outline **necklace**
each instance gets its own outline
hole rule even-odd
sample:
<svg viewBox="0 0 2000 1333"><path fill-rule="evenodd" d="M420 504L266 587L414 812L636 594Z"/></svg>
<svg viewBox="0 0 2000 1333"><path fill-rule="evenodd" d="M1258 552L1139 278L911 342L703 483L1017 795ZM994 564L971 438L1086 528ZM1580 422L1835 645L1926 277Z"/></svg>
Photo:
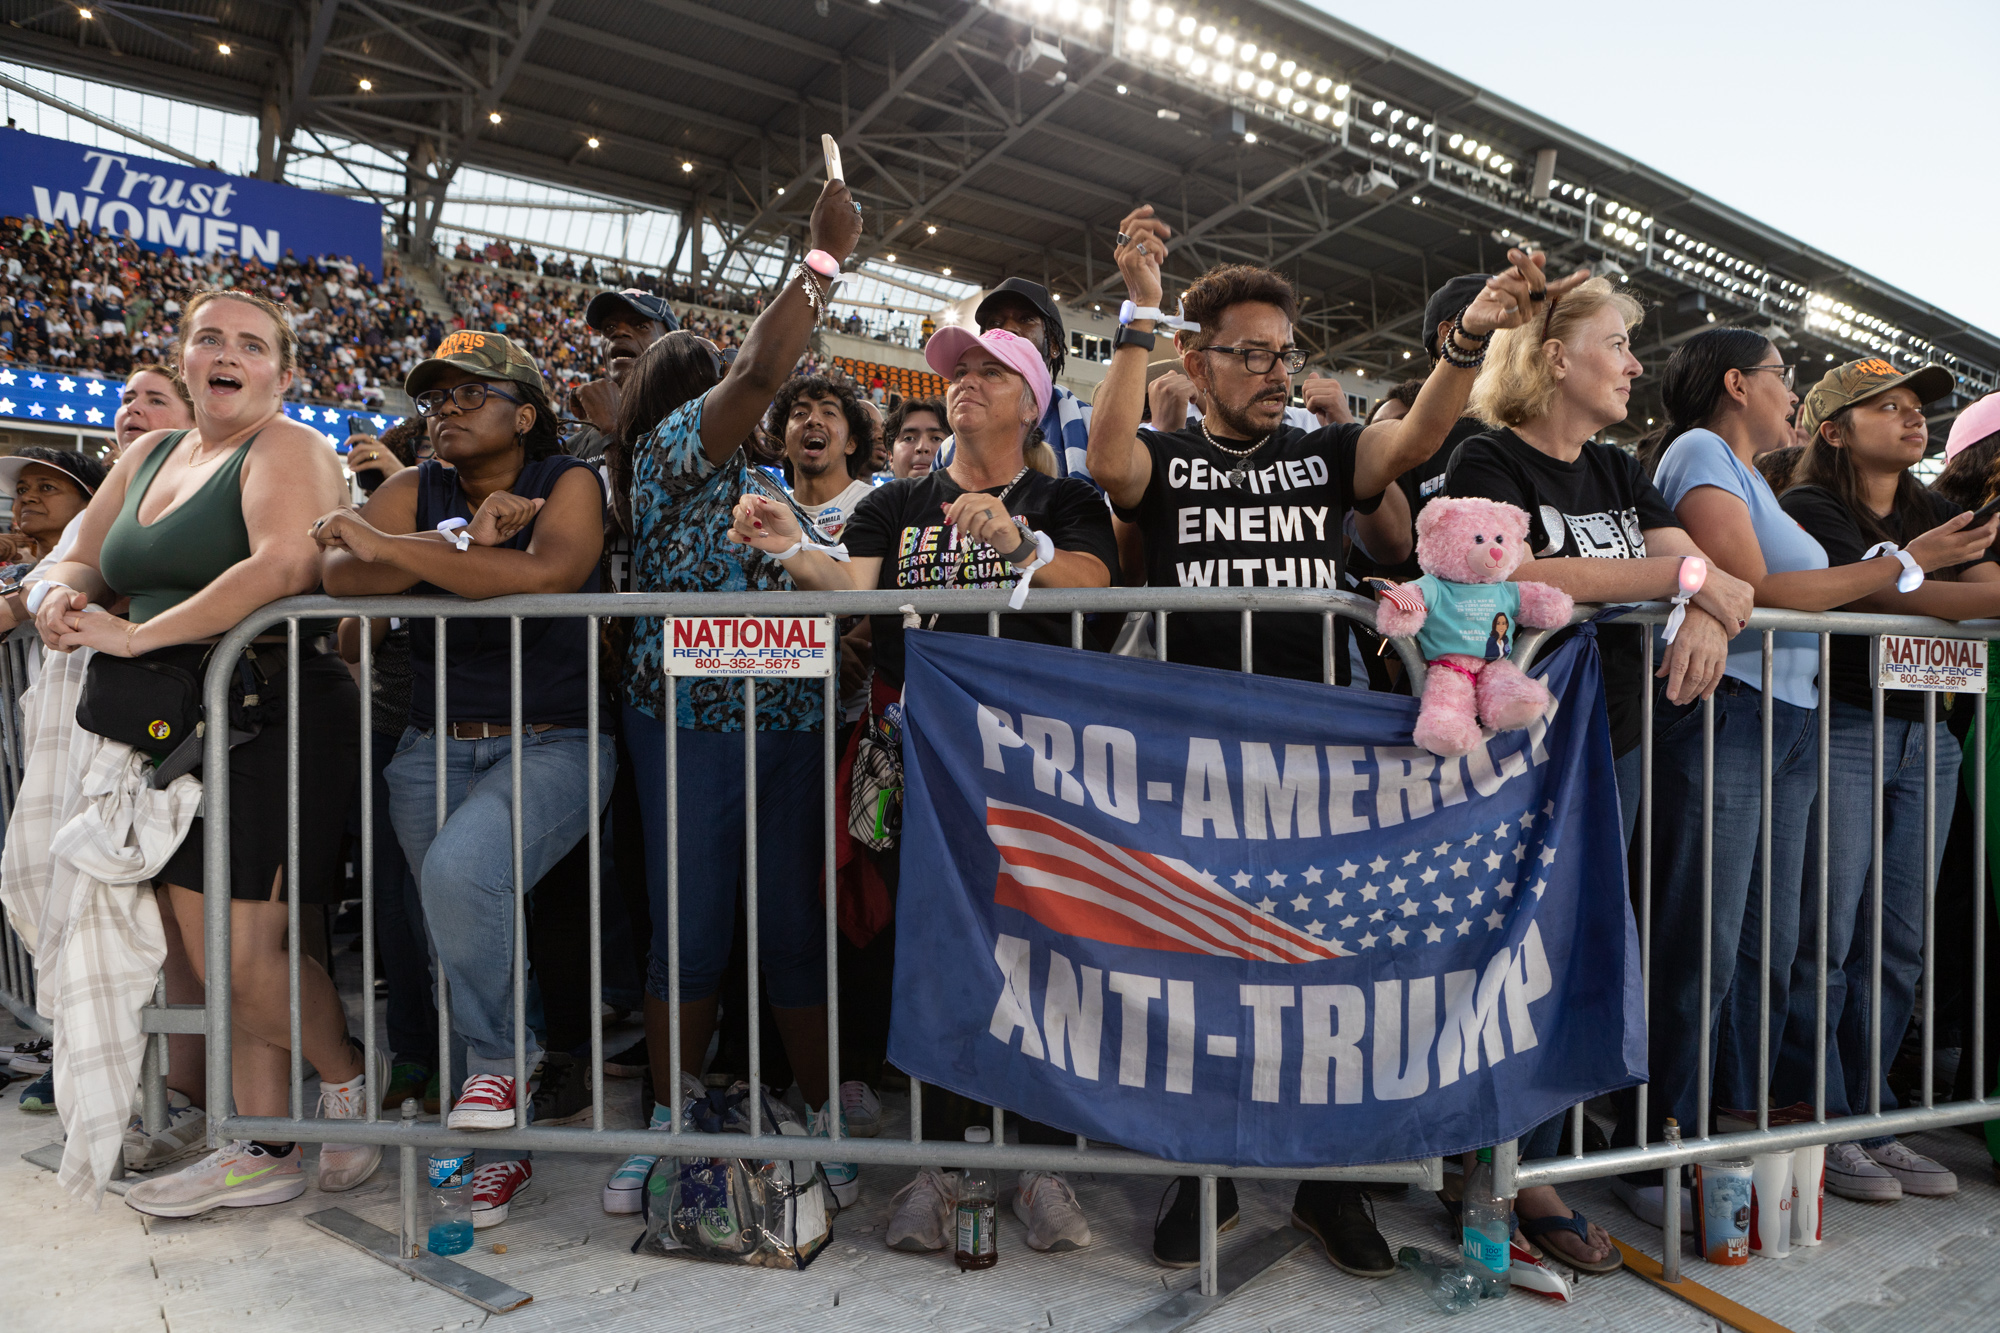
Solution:
<svg viewBox="0 0 2000 1333"><path fill-rule="evenodd" d="M1204 420L1198 423L1203 436L1212 447L1239 460L1226 475L1231 486L1240 484L1248 470L1250 460L1276 433L1268 434L1243 449L1236 449L1222 443L1209 431Z"/></svg>
<svg viewBox="0 0 2000 1333"><path fill-rule="evenodd" d="M956 587L971 549L971 543L963 543L955 531L950 539L954 549L948 566L941 569L943 587ZM1004 510L1016 487L1031 471L1030 467L1024 465L1002 490L998 498ZM958 480L947 471L946 475L955 486ZM961 494L965 493L965 488L960 487ZM931 618L934 626L936 616Z"/></svg>

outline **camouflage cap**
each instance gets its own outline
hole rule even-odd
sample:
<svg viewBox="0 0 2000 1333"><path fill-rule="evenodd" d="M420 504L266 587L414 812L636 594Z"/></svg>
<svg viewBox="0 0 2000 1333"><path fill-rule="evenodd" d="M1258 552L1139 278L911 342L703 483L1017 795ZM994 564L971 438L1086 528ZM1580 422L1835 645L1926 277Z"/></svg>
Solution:
<svg viewBox="0 0 2000 1333"><path fill-rule="evenodd" d="M1955 381L1951 371L1939 365L1927 365L1911 371L1899 372L1887 361L1879 358L1863 358L1833 368L1804 394L1798 413L1798 422L1809 437L1818 435L1820 425L1847 408L1898 387L1907 387L1916 394L1920 406L1950 394Z"/></svg>
<svg viewBox="0 0 2000 1333"><path fill-rule="evenodd" d="M527 351L503 333L469 330L454 331L442 341L432 355L415 366L406 377L405 392L413 398L432 387L446 369L455 367L481 378L510 380L547 393L547 386L533 359Z"/></svg>

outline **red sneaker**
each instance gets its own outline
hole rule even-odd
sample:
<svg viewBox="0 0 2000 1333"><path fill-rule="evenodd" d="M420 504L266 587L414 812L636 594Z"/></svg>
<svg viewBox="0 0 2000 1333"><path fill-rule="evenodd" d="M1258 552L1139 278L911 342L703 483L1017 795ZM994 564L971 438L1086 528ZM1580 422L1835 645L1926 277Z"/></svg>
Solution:
<svg viewBox="0 0 2000 1333"><path fill-rule="evenodd" d="M513 1077L500 1075L476 1075L467 1079L448 1119L448 1128L459 1130L510 1129L516 1125L515 1081Z"/></svg>
<svg viewBox="0 0 2000 1333"><path fill-rule="evenodd" d="M476 1231L506 1221L511 1200L532 1178L532 1164L527 1161L510 1161L477 1167L472 1178L473 1200L471 1210L472 1222Z"/></svg>

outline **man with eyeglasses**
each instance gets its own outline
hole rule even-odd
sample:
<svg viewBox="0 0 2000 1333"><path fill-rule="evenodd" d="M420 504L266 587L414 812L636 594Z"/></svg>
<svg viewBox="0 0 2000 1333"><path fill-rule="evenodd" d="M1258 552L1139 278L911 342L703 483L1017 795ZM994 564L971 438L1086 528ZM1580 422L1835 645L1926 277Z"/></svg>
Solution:
<svg viewBox="0 0 2000 1333"><path fill-rule="evenodd" d="M1088 467L1121 518L1140 527L1150 586L1337 588L1344 519L1357 514L1356 536L1381 560L1403 560L1413 546L1409 503L1394 479L1433 456L1462 413L1493 330L1519 325L1584 275L1548 284L1537 258L1510 251L1511 270L1487 281L1453 321L1440 361L1404 417L1367 426L1347 421L1307 431L1284 423L1292 375L1303 368L1307 354L1292 341L1297 302L1290 282L1270 270L1235 264L1212 269L1187 289L1177 319L1162 312L1161 268L1171 229L1143 204L1122 221L1115 256L1131 297L1122 308L1110 368L1095 397L1088 446ZM1167 634L1168 658L1176 662L1312 681L1325 679L1319 614L1260 614L1255 618L1249 661L1243 661L1238 614L1177 614ZM1395 1270L1392 1254L1369 1214L1361 1185L1306 1181L1293 1200L1292 1222L1318 1238L1332 1263L1358 1276L1383 1277ZM1206 404L1202 419L1176 431L1142 428L1147 366L1161 328L1172 329L1182 368ZM1199 1262L1199 1190L1187 1176L1156 1226L1153 1254L1167 1267ZM1238 1215L1234 1183L1224 1178L1218 1192L1218 1222L1226 1226ZM1349 664L1336 655L1335 680L1346 684Z"/></svg>

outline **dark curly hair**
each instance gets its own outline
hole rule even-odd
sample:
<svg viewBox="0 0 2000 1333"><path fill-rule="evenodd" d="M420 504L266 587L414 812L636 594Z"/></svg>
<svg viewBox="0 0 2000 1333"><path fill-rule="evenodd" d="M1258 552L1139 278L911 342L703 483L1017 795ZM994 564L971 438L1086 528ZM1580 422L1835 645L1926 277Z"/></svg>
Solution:
<svg viewBox="0 0 2000 1333"><path fill-rule="evenodd" d="M413 466L416 462L415 449L416 441L426 433L423 419L414 415L405 418L381 433L377 441L405 466Z"/></svg>
<svg viewBox="0 0 2000 1333"><path fill-rule="evenodd" d="M109 469L102 460L81 451L38 445L29 445L16 450L13 456L47 464L74 480L80 480L88 493L93 494L101 487Z"/></svg>
<svg viewBox="0 0 2000 1333"><path fill-rule="evenodd" d="M781 386L765 418L765 430L774 445L782 452L788 419L799 398L838 400L854 446L845 456L846 467L851 479L870 476L873 450L877 438L875 420L863 405L860 393L853 383L823 375L793 376Z"/></svg>
<svg viewBox="0 0 2000 1333"><path fill-rule="evenodd" d="M1227 309L1242 303L1257 302L1278 306L1289 323L1297 322L1297 299L1292 283L1273 270L1242 264L1213 267L1187 289L1182 299L1182 317L1201 325L1200 330L1193 333L1177 335L1183 348L1207 347L1214 337L1214 329Z"/></svg>

